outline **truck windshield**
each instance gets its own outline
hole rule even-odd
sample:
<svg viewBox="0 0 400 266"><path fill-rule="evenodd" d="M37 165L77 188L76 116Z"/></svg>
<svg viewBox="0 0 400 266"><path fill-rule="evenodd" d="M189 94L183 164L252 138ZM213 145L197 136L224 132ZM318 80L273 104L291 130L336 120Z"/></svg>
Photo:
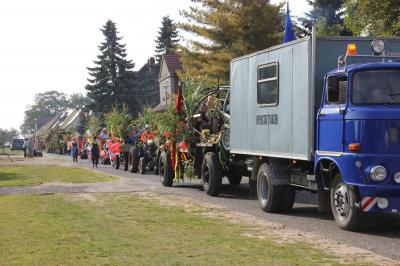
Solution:
<svg viewBox="0 0 400 266"><path fill-rule="evenodd" d="M400 104L400 69L386 69L384 70L373 70L361 71L354 74L352 86L352 102L355 104Z"/></svg>

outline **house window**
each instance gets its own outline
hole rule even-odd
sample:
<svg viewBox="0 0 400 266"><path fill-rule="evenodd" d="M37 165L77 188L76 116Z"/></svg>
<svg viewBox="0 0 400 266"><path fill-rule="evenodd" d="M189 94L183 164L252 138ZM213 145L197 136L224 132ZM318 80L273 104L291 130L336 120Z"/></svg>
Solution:
<svg viewBox="0 0 400 266"><path fill-rule="evenodd" d="M278 71L278 62L274 62L264 65L258 67L257 86L257 103L264 105L277 105L279 100Z"/></svg>

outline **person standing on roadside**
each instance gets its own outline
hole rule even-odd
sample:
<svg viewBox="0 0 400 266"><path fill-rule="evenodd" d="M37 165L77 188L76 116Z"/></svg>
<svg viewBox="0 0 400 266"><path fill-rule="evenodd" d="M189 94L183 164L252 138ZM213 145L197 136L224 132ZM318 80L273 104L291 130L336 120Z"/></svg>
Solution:
<svg viewBox="0 0 400 266"><path fill-rule="evenodd" d="M73 158L73 162L78 162L78 144L76 140L77 139L73 139L71 145L71 155Z"/></svg>
<svg viewBox="0 0 400 266"><path fill-rule="evenodd" d="M32 158L33 156L33 148L34 144L32 138L29 138L26 145L27 155L28 157Z"/></svg>
<svg viewBox="0 0 400 266"><path fill-rule="evenodd" d="M97 140L97 137L95 136L92 143L91 151L92 167L98 167L99 156L100 156L99 144Z"/></svg>

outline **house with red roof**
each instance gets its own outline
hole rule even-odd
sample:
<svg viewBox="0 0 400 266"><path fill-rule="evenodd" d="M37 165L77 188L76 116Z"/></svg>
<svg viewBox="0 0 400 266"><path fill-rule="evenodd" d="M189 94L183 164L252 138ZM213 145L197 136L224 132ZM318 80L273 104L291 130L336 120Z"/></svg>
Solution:
<svg viewBox="0 0 400 266"><path fill-rule="evenodd" d="M178 91L179 81L178 76L176 72L182 69L182 64L180 59L180 55L176 54L167 54L162 56L161 61L159 78L160 100L160 104L153 109L157 112L164 111L167 104L169 100L169 95L176 95Z"/></svg>

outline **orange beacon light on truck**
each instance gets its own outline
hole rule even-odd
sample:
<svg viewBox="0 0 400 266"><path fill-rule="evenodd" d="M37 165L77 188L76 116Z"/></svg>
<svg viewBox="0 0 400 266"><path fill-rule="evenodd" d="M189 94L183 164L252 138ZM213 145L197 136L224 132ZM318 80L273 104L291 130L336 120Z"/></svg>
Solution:
<svg viewBox="0 0 400 266"><path fill-rule="evenodd" d="M356 55L357 53L357 47L355 43L349 43L347 46L347 50L346 55L349 56Z"/></svg>

